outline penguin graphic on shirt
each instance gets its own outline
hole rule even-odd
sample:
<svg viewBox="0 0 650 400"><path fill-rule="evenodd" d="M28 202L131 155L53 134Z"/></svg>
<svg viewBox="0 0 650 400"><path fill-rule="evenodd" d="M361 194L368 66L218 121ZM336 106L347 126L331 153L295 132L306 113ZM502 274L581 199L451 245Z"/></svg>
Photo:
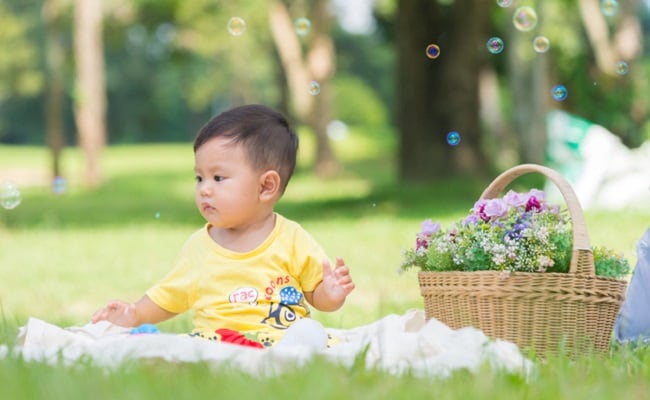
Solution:
<svg viewBox="0 0 650 400"><path fill-rule="evenodd" d="M287 329L298 317L295 310L298 307L305 307L301 305L304 295L292 286L288 286L281 289L279 293L280 297L280 303L275 303L271 302L270 304L268 316L264 318L261 322L269 325L276 329Z"/></svg>

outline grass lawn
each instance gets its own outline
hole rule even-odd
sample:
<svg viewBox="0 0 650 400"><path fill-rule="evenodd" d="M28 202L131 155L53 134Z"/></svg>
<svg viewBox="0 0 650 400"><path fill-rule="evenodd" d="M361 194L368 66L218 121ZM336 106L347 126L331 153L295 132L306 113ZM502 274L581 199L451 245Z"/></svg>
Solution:
<svg viewBox="0 0 650 400"><path fill-rule="evenodd" d="M11 179L21 187L22 205L12 210L0 209L0 343L13 343L18 329L30 315L62 326L86 324L91 313L112 298L136 301L148 287L169 270L184 240L203 223L193 204L193 157L190 144L117 146L108 148L103 161L106 185L91 191L80 186L83 161L77 149L66 149L63 166L68 182L64 195L53 195L49 189L47 176L48 154L43 148L0 146L0 180ZM650 351L621 349L602 359L590 356L575 361L559 358L540 363L539 374L531 382L486 368L479 374L459 372L447 380L434 382L414 377L397 378L358 367L347 369L316 361L303 370L250 384L251 378L227 371L214 371L204 365L172 365L164 363L134 363L108 373L91 366L57 368L10 359L0 360L0 398L159 398L213 396L220 398L294 398L305 395L315 398L585 398L598 399L646 397L650 390ZM335 178L320 179L308 172L309 142L304 146L298 171L276 209L286 217L299 221L322 245L331 256L342 256L351 268L357 287L343 308L335 313L314 313L327 326L346 328L368 323L386 315L422 307L415 273L397 274L402 249L411 245L422 218L451 222L465 214L489 182L476 180L451 180L433 185L397 185L392 161L362 137L352 136L347 144L338 144L337 153L345 167ZM585 214L592 245L602 245L622 251L634 265L636 242L648 226L650 211L628 210L617 212L589 212ZM184 332L190 329L190 316L180 316L159 326L164 331ZM539 177L526 177L518 185L539 185Z"/></svg>

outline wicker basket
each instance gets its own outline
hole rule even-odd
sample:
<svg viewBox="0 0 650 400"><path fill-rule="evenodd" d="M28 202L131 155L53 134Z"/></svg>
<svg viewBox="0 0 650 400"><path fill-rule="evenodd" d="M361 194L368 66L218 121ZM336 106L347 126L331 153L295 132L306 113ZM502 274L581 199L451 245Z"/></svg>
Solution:
<svg viewBox="0 0 650 400"><path fill-rule="evenodd" d="M516 178L527 173L540 173L551 179L559 189L567 205L573 228L573 247L569 273L539 273L515 272L504 278L500 271L453 272L420 272L418 278L427 319L436 318L454 329L471 326L481 329L488 336L512 341L522 349L533 349L538 354L543 355L563 353L573 356L590 351L607 351L610 343L612 331L616 316L623 301L627 283L623 280L596 276L593 258L582 210L573 190L565 179L555 170L535 164L524 164L512 168L498 176L484 191L480 198L491 199L496 197Z"/></svg>

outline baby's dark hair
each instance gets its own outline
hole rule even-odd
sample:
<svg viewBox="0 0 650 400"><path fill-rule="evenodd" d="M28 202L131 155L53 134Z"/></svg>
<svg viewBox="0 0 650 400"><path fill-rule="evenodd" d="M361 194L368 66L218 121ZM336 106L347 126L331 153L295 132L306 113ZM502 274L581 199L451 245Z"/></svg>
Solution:
<svg viewBox="0 0 650 400"><path fill-rule="evenodd" d="M279 193L283 193L294 171L298 146L298 137L291 127L286 117L281 113L263 105L254 104L236 107L215 116L200 129L195 139L193 148L195 153L204 144L211 139L217 137L231 138L233 144L242 144L247 156L253 167L258 170L271 169L277 171L281 179L281 189Z"/></svg>

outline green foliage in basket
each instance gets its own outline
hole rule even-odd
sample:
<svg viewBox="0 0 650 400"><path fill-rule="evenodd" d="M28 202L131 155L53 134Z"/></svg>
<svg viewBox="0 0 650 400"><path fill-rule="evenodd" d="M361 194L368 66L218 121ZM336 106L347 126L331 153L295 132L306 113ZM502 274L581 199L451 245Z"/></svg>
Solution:
<svg viewBox="0 0 650 400"><path fill-rule="evenodd" d="M568 272L572 253L572 229L568 211L557 206L546 202L546 194L542 191L533 189L526 193L511 191L501 198L480 200L476 202L465 219L454 224L447 230L442 230L440 224L429 219L422 222L421 231L416 236L415 247L404 251L401 270L417 267L424 271L468 271L491 270L510 272ZM629 263L623 256L603 247L592 247L596 275L621 278L630 272Z"/></svg>

